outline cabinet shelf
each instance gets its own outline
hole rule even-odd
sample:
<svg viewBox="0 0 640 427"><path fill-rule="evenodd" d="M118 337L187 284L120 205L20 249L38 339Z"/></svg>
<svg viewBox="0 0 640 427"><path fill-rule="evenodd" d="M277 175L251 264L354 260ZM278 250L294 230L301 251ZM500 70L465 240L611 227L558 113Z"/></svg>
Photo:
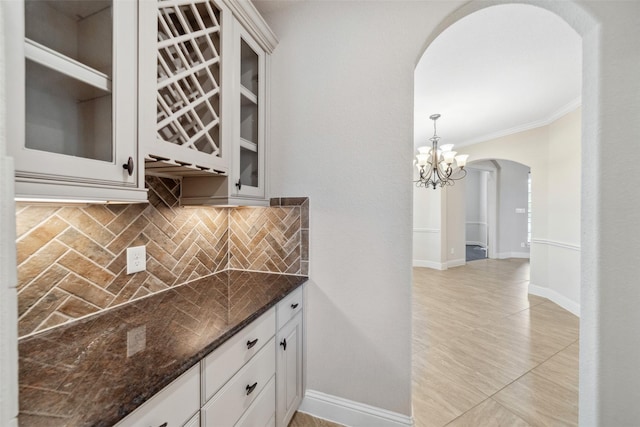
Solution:
<svg viewBox="0 0 640 427"><path fill-rule="evenodd" d="M30 60L77 80L107 92L111 92L111 80L107 75L96 70L68 57L29 39L25 39L25 57Z"/></svg>
<svg viewBox="0 0 640 427"><path fill-rule="evenodd" d="M240 140L240 144L241 148L254 152L258 152L258 148L256 143L249 141L245 139L241 138Z"/></svg>
<svg viewBox="0 0 640 427"><path fill-rule="evenodd" d="M258 96L242 85L240 88L241 100L242 105L246 105L250 104L257 105L258 103Z"/></svg>

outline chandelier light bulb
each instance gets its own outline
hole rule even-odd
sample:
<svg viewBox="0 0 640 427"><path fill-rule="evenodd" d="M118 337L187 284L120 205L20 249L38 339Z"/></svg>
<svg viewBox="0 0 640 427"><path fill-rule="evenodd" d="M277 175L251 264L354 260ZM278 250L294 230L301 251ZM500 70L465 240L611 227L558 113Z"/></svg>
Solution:
<svg viewBox="0 0 640 427"><path fill-rule="evenodd" d="M440 148L442 151L443 152L449 152L453 150L454 144L445 144L440 147Z"/></svg>
<svg viewBox="0 0 640 427"><path fill-rule="evenodd" d="M462 168L462 167L466 166L467 158L470 156L465 154L464 154L462 155L457 155L455 158L457 165L457 166Z"/></svg>

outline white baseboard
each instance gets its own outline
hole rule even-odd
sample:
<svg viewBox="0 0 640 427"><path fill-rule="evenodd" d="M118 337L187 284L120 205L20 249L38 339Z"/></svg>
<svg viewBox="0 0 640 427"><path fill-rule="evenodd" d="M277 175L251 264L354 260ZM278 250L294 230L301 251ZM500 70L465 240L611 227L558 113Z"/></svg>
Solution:
<svg viewBox="0 0 640 427"><path fill-rule="evenodd" d="M435 269L440 270L446 270L446 265L443 264L438 262L426 260L413 260L413 267L422 267Z"/></svg>
<svg viewBox="0 0 640 427"><path fill-rule="evenodd" d="M580 304L575 302L572 300L554 290L544 287L535 285L530 283L528 289L528 293L534 295L546 298L550 300L580 318Z"/></svg>
<svg viewBox="0 0 640 427"><path fill-rule="evenodd" d="M365 404L334 396L313 390L307 390L300 407L298 411L323 419L347 426L362 427L410 427L414 425L412 417Z"/></svg>
<svg viewBox="0 0 640 427"><path fill-rule="evenodd" d="M447 268L457 267L458 266L462 266L466 264L466 260L463 258L464 259L459 259L451 260L447 261L447 265L446 263Z"/></svg>
<svg viewBox="0 0 640 427"><path fill-rule="evenodd" d="M503 252L501 253L497 253L496 256L497 259L520 258L525 259L529 259L530 257L530 253L528 252Z"/></svg>

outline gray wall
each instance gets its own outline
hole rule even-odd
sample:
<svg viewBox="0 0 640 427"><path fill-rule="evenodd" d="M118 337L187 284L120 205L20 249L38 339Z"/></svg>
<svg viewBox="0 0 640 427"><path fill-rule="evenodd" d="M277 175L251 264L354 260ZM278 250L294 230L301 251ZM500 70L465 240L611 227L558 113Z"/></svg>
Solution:
<svg viewBox="0 0 640 427"><path fill-rule="evenodd" d="M527 183L529 167L515 162L504 160L499 160L500 169L498 173L498 243L497 258L528 257L529 249L527 245L527 202L528 188ZM525 209L524 213L516 213L516 209Z"/></svg>

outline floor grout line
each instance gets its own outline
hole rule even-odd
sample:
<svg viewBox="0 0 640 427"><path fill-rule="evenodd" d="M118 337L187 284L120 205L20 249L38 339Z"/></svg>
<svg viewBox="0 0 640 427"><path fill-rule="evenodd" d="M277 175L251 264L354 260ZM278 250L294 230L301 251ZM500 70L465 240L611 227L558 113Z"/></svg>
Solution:
<svg viewBox="0 0 640 427"><path fill-rule="evenodd" d="M462 339L466 336L483 330L491 334L492 329L500 326L507 318L518 315L541 305L555 306L554 302L541 297L533 303L529 302L527 307L514 311L500 312L501 304L497 304L497 316L493 317L491 311L495 305L489 304L479 316L489 316L491 320L484 323L473 317L473 305L467 305L465 298L456 296L456 292L469 292L473 299L477 295L480 299L476 302L481 304L486 297L494 295L499 299L503 299L507 306L522 297L517 295L517 287L527 291L529 280L508 280L509 270L518 271L518 265L513 264L504 269L496 269L484 268L470 269L462 275L460 269L453 275L449 275L444 272L438 272L431 277L428 271L423 271L418 274L414 274L414 284L427 279L436 280L423 288L421 293L414 292L414 304L417 308L420 297L426 299L441 290L440 280L451 281L454 285L432 301L434 309L443 306L443 318L438 318L439 313L429 313L430 306L420 305L427 312L423 312L419 323L425 327L435 325L434 333L429 331L428 345L414 355L412 350L412 360L418 360L423 366L435 364L437 373L437 366L443 363L438 359L430 360L429 352L435 350L447 353L449 343ZM545 355L538 361L534 361L534 365L527 369L527 359L522 360L523 367L527 370L503 386L487 395L475 386L473 382L469 382L459 375L448 376L446 369L440 373L444 380L453 382L454 387L457 382L483 399L442 425L447 426L485 403L490 399L497 405L520 420L530 424L522 415L495 399L497 395L546 363L575 344L579 342L579 336L567 344L562 335L552 338L556 341L550 343L552 354ZM519 340L518 336L531 339L531 333L535 330L527 323L526 331L519 327L508 328L503 335L494 335L497 340L509 339L508 334L513 334L514 339ZM472 280L480 280L477 275L484 275L495 278L490 281L490 288L479 289L470 284ZM454 357L453 362L461 365L464 370L474 370L473 366L457 361ZM554 313L537 312L545 321L548 315L553 323ZM413 342L418 343L426 337L415 337L415 331ZM448 327L457 333L446 337ZM456 406L449 406L449 414L453 416L452 409L457 413ZM455 318L454 326L446 325L450 318ZM500 280L506 280L510 282L501 287ZM512 372L518 374L519 361ZM564 384L551 380L550 381L564 388ZM535 332L545 334L544 330L536 328ZM488 363L495 368L500 368L493 363ZM485 360L481 356L477 361L481 362ZM496 345L492 344L487 350L491 352L491 348ZM431 323L431 318L437 319L435 323ZM416 417L416 426L421 425ZM561 346L554 350L558 342ZM572 327L570 322L567 327ZM457 407L462 410L462 405ZM522 286L525 282L527 286Z"/></svg>

